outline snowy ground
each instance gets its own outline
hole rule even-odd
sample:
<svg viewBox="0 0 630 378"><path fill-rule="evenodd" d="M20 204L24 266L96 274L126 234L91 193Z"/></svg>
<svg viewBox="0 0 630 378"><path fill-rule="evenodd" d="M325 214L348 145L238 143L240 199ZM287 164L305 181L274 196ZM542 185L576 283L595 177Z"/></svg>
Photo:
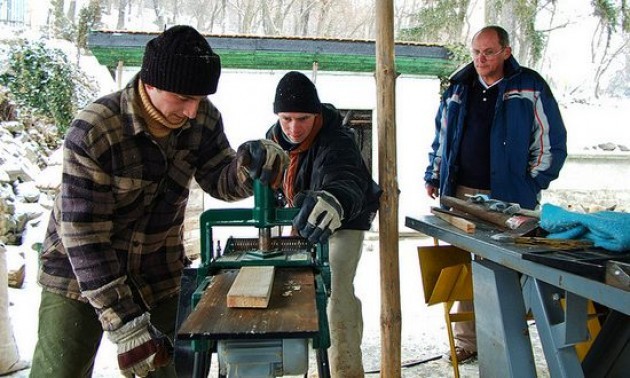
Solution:
<svg viewBox="0 0 630 378"><path fill-rule="evenodd" d="M401 238L399 247L401 287L402 335L402 347L401 352L403 364L438 356L448 349L447 335L441 305L428 307L424 303L416 249L420 245L430 245L433 240L426 238ZM380 367L380 304L378 239L368 238L365 243L364 252L358 270L356 280L356 290L363 303L364 321L364 338L363 342L364 364L368 376L379 376L377 371ZM39 304L40 290L36 282L37 259L34 250L27 253L26 283L22 289L9 289L10 313L13 328L22 359L30 361L35 344L37 331L37 311ZM402 368L402 377L448 377L454 375L450 365L442 359ZM115 347L104 339L96 361L94 378L119 377L116 365ZM542 353L536 335L535 326L529 326L532 332L539 377L549 377L547 370L541 357ZM460 372L462 377L479 377L477 362L461 365ZM27 231L27 242L23 245L28 245L42 237L41 231L42 227L38 227ZM8 376L16 378L28 377L29 369ZM317 377L314 360L311 355L311 371L308 376ZM46 224L42 218L39 224Z"/></svg>

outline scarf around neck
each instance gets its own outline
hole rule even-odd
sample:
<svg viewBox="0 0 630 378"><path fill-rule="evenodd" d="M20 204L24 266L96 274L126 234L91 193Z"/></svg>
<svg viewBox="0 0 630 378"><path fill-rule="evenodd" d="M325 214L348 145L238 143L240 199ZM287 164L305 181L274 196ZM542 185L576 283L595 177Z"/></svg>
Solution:
<svg viewBox="0 0 630 378"><path fill-rule="evenodd" d="M169 135L172 131L181 127L188 121L185 118L181 123L176 124L169 122L151 102L147 92L142 81L138 80L138 89L140 96L140 104L146 116L147 127L150 134L157 138L163 138Z"/></svg>
<svg viewBox="0 0 630 378"><path fill-rule="evenodd" d="M299 164L299 157L301 153L308 150L319 133L323 125L322 115L318 114L315 118L313 128L307 138L293 149L288 151L290 160L289 165L285 174L283 185L283 190L289 206L293 206L293 201L295 194L295 181ZM284 134L279 124L281 135L278 137L282 138ZM276 139L275 142L280 143Z"/></svg>

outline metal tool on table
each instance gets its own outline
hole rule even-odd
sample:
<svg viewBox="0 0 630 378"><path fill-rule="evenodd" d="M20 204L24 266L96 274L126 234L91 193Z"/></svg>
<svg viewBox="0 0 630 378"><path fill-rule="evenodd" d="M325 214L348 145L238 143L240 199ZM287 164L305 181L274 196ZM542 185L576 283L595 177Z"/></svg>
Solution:
<svg viewBox="0 0 630 378"><path fill-rule="evenodd" d="M441 196L440 199L442 205L452 208L465 213L467 215L476 217L484 221L492 224L502 230L525 230L533 225L537 226L538 219L531 215L513 214L509 214L496 211L492 211L484 207L483 205L463 200L453 197L445 196Z"/></svg>
<svg viewBox="0 0 630 378"><path fill-rule="evenodd" d="M178 329L175 360L179 375L206 377L210 368L211 353L217 352L220 376L235 377L247 376L268 377L287 375L306 375L308 368L308 345L310 339L316 354L319 377L329 377L327 352L330 342L326 308L330 285L330 272L327 244L312 244L300 237L271 236L274 227L290 226L299 209L277 207L273 191L256 180L254 184L254 209L218 209L205 211L200 218L201 240L201 264L199 268L185 272L178 314ZM240 268L248 266L273 266L276 272L268 308L229 308L226 304L226 296ZM221 249L220 241L213 239L213 228L227 226L256 227L259 235L254 238L228 238ZM177 344L183 345L178 359Z"/></svg>

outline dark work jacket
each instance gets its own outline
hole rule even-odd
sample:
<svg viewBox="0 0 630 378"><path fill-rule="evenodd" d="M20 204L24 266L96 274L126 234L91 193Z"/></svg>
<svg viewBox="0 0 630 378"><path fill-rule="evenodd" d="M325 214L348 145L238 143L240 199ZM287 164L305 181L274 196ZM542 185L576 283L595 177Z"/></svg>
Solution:
<svg viewBox="0 0 630 378"><path fill-rule="evenodd" d="M380 188L372 178L370 173L365 165L351 129L342 125L342 121L339 111L332 105L324 103L322 112L323 120L322 128L309 149L301 153L299 157L294 190L295 194L305 190L324 190L332 194L340 203L344 212L344 218L340 229L368 230L375 216L379 206ZM279 120L267 131L267 138L275 141L288 151L296 147L283 136Z"/></svg>

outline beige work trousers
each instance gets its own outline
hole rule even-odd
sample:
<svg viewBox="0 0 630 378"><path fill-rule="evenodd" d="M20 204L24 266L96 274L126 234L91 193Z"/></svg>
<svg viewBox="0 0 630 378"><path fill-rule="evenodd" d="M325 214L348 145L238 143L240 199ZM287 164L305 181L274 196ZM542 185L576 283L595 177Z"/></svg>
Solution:
<svg viewBox="0 0 630 378"><path fill-rule="evenodd" d="M364 237L364 231L356 230L338 230L329 238L329 257L331 272L331 294L327 308L331 340L331 346L328 351L332 378L355 378L364 377L361 346L363 331L363 323L361 302L356 296L354 290L354 280L357 268L362 252L362 245Z"/></svg>
<svg viewBox="0 0 630 378"><path fill-rule="evenodd" d="M467 322L456 322L453 327L453 332L455 341L455 345L468 351L473 352L477 352L475 321L469 321ZM491 191L466 187L464 186L458 186L456 190L456 198L467 200L469 195L484 194L489 194ZM456 304L455 312L457 313L474 311L474 306L473 301L461 301Z"/></svg>

